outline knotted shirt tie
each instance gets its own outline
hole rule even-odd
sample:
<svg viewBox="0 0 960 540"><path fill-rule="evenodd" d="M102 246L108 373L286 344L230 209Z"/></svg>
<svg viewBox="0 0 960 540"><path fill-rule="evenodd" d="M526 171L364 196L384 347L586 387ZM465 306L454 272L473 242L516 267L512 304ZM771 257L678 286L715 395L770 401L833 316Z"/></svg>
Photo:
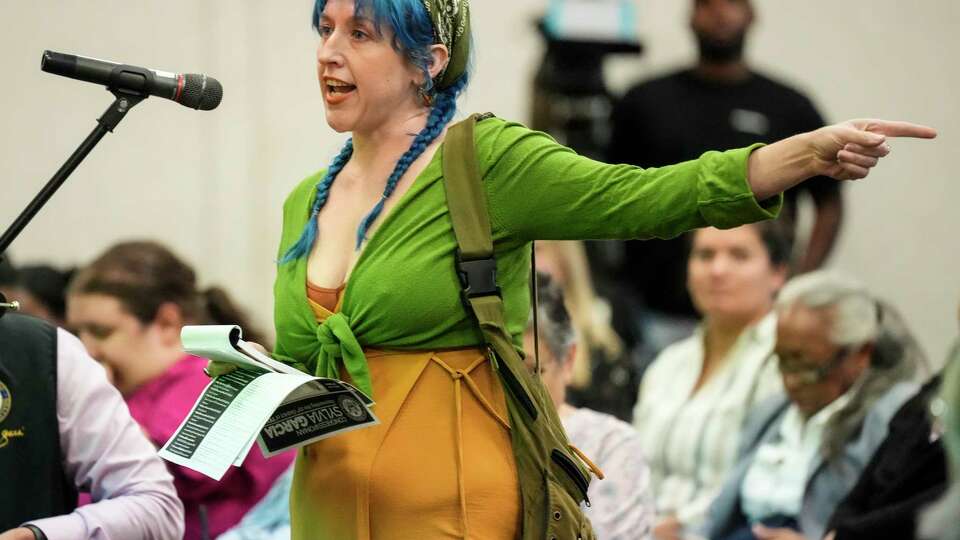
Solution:
<svg viewBox="0 0 960 540"><path fill-rule="evenodd" d="M318 353L315 371L315 376L336 379L340 378L340 365L342 364L349 375L353 384L367 395L372 397L372 384L367 361L362 348L353 333L348 317L342 313L335 313L317 326L316 335L320 348Z"/></svg>

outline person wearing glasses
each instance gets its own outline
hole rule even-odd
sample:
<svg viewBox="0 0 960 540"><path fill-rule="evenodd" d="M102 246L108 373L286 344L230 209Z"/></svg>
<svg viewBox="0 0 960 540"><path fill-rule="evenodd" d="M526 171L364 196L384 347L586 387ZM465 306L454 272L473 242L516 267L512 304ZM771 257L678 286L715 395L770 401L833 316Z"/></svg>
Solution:
<svg viewBox="0 0 960 540"><path fill-rule="evenodd" d="M758 407L748 420L741 438L741 457L709 511L704 535L713 540L820 540L827 532L828 519L855 484L869 461L888 434L891 417L919 390L915 380L926 365L923 354L893 308L877 301L861 284L843 275L825 270L793 278L781 291L776 303L778 317L775 352L787 399L774 399Z"/></svg>

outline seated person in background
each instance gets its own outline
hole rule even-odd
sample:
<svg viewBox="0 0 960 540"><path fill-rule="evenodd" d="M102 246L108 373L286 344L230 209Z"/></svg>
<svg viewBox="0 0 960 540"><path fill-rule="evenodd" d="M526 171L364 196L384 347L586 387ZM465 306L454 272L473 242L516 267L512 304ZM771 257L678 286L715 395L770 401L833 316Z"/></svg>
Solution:
<svg viewBox="0 0 960 540"><path fill-rule="evenodd" d="M574 358L572 378L567 387L567 402L610 414L629 422L636 397L634 390L639 382L629 348L630 341L621 340L619 332L611 326L614 305L598 295L594 289L584 244L580 241L539 241L535 243L537 271L547 273L562 291L571 321L578 336L578 345ZM629 319L625 314L620 320Z"/></svg>
<svg viewBox="0 0 960 540"><path fill-rule="evenodd" d="M921 515L918 537L924 540L960 540L960 529L958 525L960 513L960 339L954 345L943 375L943 381L939 396L932 403L931 410L937 430L941 433L944 446L946 451L950 482L945 495Z"/></svg>
<svg viewBox="0 0 960 540"><path fill-rule="evenodd" d="M130 415L119 393L108 383L103 370L86 352L75 337L36 318L9 313L0 318L0 499L0 540L72 539L129 540L178 540L183 534L183 506L177 498L171 476ZM91 492L92 503L77 509L77 492L81 489Z"/></svg>
<svg viewBox="0 0 960 540"><path fill-rule="evenodd" d="M882 538L915 539L918 510L942 496L947 484L946 463L941 433L931 420L931 404L936 402L943 378L939 373L927 382L915 396L902 406L890 422L888 435L876 452L855 486L834 512L827 527L831 540L872 540ZM885 330L881 338L892 328L895 314L889 307L884 306ZM908 349L917 350L917 345L908 334L902 342ZM947 360L948 369L951 362L958 362L955 357Z"/></svg>
<svg viewBox="0 0 960 540"><path fill-rule="evenodd" d="M683 530L699 528L711 503L736 459L740 431L747 413L757 403L783 392L775 361L770 354L774 346L776 320L772 311L774 297L786 278L790 248L787 234L779 222L761 222L729 230L703 229L694 232L688 262L688 289L704 320L694 335L665 349L643 376L633 420L650 459L658 521L656 537L665 540L681 539Z"/></svg>
<svg viewBox="0 0 960 540"><path fill-rule="evenodd" d="M825 535L828 518L858 480L864 468L887 435L889 423L895 412L917 392L918 386L912 380L921 361L917 350L897 341L904 338L903 322L880 309L877 300L859 283L836 273L820 271L795 278L782 289L777 301L777 338L775 351L788 400L773 398L750 415L743 433L741 457L712 506L705 529L710 540L818 540Z"/></svg>
<svg viewBox="0 0 960 540"><path fill-rule="evenodd" d="M290 540L291 536L290 506L289 502L294 468L290 467L287 471L278 478L267 494L243 518L241 522L217 538L217 540Z"/></svg>
<svg viewBox="0 0 960 540"><path fill-rule="evenodd" d="M5 254L0 257L0 294L2 294L9 300L16 284L17 272L8 255Z"/></svg>
<svg viewBox="0 0 960 540"><path fill-rule="evenodd" d="M607 470L612 474L601 480L592 482L587 493L592 506L585 507L585 514L590 520L598 538L609 540L646 540L650 538L653 522L653 507L650 488L650 471L645 461L640 437L630 425L612 416L584 408L576 408L565 402L566 387L572 378L574 359L578 345L576 333L564 304L562 293L546 274L538 274L539 289L538 299L539 357L541 377L558 411L559 416L572 444L594 461L600 470ZM532 370L535 366L533 328L531 323L525 334L524 347L528 364Z"/></svg>
<svg viewBox="0 0 960 540"><path fill-rule="evenodd" d="M31 265L17 268L16 278L8 299L20 301L20 313L41 318L57 326L65 326L65 300L66 288L73 273L72 269L64 271L59 270L49 265Z"/></svg>
<svg viewBox="0 0 960 540"><path fill-rule="evenodd" d="M126 401L131 413L157 447L166 443L189 412L196 399L210 381L203 371L207 360L184 353L179 332L184 324L238 324L244 328L244 337L253 341L263 342L245 321L244 315L232 305L224 292L215 288L198 293L194 271L163 246L152 242L131 242L115 245L78 273L68 288L68 320L92 355L105 366ZM266 460L258 450L252 450L241 467L233 468L218 482L190 469L167 463L186 511L186 540L214 537L236 523L268 490L276 478L286 470L295 455L291 452Z"/></svg>

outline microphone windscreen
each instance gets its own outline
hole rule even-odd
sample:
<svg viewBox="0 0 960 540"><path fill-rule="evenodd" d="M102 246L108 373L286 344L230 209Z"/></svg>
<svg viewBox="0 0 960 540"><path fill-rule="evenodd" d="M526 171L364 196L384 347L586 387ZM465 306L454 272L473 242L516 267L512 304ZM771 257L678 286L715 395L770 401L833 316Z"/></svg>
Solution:
<svg viewBox="0 0 960 540"><path fill-rule="evenodd" d="M216 79L200 74L184 74L184 87L179 102L183 105L190 108L202 110L213 110L220 104L223 92L222 86Z"/></svg>

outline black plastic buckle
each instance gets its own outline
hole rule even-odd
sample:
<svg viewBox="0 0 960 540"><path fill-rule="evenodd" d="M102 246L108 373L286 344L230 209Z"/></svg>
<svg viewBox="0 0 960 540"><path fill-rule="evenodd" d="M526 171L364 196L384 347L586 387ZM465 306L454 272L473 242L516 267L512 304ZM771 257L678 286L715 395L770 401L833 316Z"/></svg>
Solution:
<svg viewBox="0 0 960 540"><path fill-rule="evenodd" d="M469 306L469 299L477 297L494 295L501 296L501 291L497 284L497 274L496 261L494 257L470 260L464 260L459 250L456 251L456 268L462 289L461 298L465 305Z"/></svg>

